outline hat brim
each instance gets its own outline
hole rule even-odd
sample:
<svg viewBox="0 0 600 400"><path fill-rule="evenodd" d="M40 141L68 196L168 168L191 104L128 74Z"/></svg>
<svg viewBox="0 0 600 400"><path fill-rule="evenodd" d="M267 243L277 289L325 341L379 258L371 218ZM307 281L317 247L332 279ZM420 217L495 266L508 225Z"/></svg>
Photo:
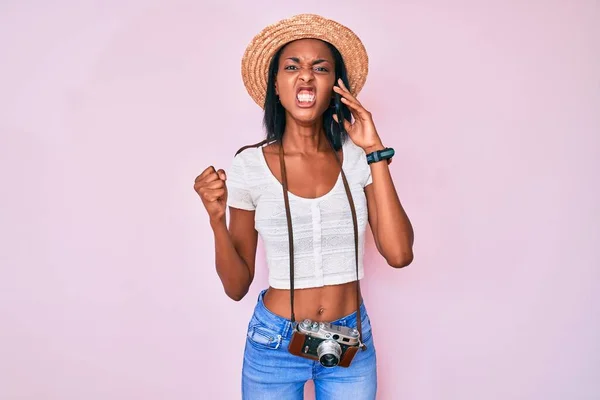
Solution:
<svg viewBox="0 0 600 400"><path fill-rule="evenodd" d="M335 21L313 14L301 14L280 21L264 28L260 33L256 35L247 47L242 59L242 79L249 94L260 107L264 108L267 85L269 64L272 58L281 47L292 41L302 39L318 39L328 42L337 48L343 58L347 71L351 94L356 96L364 86L368 73L368 56L365 48L358 36L348 28Z"/></svg>

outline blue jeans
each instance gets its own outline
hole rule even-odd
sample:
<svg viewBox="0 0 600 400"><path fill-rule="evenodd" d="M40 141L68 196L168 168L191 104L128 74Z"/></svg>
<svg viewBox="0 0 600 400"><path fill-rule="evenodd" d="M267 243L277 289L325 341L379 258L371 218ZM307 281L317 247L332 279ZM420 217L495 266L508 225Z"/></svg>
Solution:
<svg viewBox="0 0 600 400"><path fill-rule="evenodd" d="M373 341L371 327L364 303L360 305L363 336L362 341L367 347L365 351L359 350L348 368L338 367L328 368L321 366L319 362L290 354L288 348L293 331L291 321L273 313L265 307L263 300L265 289L260 294L248 327L242 371L242 400L288 400L303 399L304 385L311 378L314 382L317 400L341 399L372 400L376 398L377 382L376 352ZM332 322L338 325L356 327L356 312Z"/></svg>

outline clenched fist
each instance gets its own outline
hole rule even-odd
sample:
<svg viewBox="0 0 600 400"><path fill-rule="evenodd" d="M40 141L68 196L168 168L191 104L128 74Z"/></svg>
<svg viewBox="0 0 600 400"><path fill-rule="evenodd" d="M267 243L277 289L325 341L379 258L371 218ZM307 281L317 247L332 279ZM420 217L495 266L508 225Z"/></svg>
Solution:
<svg viewBox="0 0 600 400"><path fill-rule="evenodd" d="M224 170L220 169L217 172L214 167L210 166L201 173L195 180L194 189L200 197L209 215L211 223L222 221L225 217L227 198L226 175Z"/></svg>

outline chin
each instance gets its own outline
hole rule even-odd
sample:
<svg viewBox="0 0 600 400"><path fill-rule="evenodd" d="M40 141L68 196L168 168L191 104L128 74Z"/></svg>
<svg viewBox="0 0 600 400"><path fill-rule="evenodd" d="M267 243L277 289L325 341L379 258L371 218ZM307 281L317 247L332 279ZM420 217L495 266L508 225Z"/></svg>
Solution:
<svg viewBox="0 0 600 400"><path fill-rule="evenodd" d="M310 113L304 112L306 113L292 113L292 118L299 122L307 124L316 122L319 117L320 116L314 113Z"/></svg>
<svg viewBox="0 0 600 400"><path fill-rule="evenodd" d="M313 107L304 109L294 107L293 111L288 111L292 118L299 122L304 123L312 123L316 122L320 118L321 118L326 110L319 110Z"/></svg>

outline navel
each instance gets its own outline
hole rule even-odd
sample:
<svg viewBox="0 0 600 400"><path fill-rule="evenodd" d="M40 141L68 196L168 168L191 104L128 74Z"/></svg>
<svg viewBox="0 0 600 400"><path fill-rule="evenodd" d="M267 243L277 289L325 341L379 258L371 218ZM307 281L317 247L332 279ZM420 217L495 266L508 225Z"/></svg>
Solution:
<svg viewBox="0 0 600 400"><path fill-rule="evenodd" d="M320 307L318 311L318 314L321 315L325 312L325 308L324 307Z"/></svg>

